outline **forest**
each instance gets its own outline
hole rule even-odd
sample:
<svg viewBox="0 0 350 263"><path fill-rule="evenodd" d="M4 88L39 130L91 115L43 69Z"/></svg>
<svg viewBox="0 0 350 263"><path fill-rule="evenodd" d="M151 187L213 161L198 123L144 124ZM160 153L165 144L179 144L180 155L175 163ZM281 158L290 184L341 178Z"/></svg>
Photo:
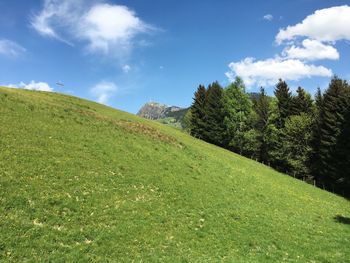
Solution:
<svg viewBox="0 0 350 263"><path fill-rule="evenodd" d="M226 87L222 87L218 82L214 82L206 87L200 84L194 95L194 99L186 118L190 135L268 165L279 171L329 191L348 197L350 196L350 85L344 80L335 76L330 81L328 88L322 92L319 87L313 97L303 87L298 87L295 94L292 93L287 83L281 79L276 84L273 97L266 94L265 90L262 86L259 93L248 93L241 78L236 77L235 81Z"/></svg>

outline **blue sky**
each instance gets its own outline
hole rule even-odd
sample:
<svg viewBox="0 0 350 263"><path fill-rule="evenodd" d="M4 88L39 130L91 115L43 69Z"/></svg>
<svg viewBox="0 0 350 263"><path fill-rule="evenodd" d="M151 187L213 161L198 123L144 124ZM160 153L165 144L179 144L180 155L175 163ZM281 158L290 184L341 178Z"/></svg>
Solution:
<svg viewBox="0 0 350 263"><path fill-rule="evenodd" d="M171 105L190 106L193 94L199 84L208 84L216 80L225 86L237 75L243 76L249 91L257 91L262 84L271 95L277 78L285 78L293 90L300 84L313 94L317 87L325 88L333 74L350 80L350 25L350 7L347 1L324 0L264 1L196 0L132 0L128 1L100 0L0 0L0 35L0 84L14 87L62 92L107 104L113 107L134 113L146 102L151 100ZM64 86L56 85L60 81Z"/></svg>

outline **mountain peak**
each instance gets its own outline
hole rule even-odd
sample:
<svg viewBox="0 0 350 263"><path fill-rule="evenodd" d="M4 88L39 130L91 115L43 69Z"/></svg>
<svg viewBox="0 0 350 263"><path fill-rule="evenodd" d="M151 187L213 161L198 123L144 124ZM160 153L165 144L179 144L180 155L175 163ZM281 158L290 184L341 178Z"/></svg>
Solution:
<svg viewBox="0 0 350 263"><path fill-rule="evenodd" d="M168 117L167 115L172 112L181 111L179 110L183 109L177 106L168 106L168 105L156 102L149 102L144 105L141 108L138 112L137 115L145 118L154 120L163 118Z"/></svg>

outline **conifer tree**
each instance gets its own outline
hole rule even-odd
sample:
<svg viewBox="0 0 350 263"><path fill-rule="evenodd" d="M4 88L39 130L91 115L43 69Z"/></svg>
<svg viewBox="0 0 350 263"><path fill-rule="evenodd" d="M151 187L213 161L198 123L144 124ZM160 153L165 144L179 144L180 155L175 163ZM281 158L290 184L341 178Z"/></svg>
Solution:
<svg viewBox="0 0 350 263"><path fill-rule="evenodd" d="M315 103L317 107L317 109L321 109L323 101L323 96L320 88L318 86L317 91L315 95Z"/></svg>
<svg viewBox="0 0 350 263"><path fill-rule="evenodd" d="M321 137L320 139L321 131L321 113L323 102L323 96L319 87L318 86L315 96L315 97L314 120L312 130L313 130L311 143L312 149L310 165L311 173L315 179L320 168L320 160L319 156L320 144Z"/></svg>
<svg viewBox="0 0 350 263"><path fill-rule="evenodd" d="M206 89L203 85L199 85L198 89L197 90L194 95L193 102L190 108L191 115L190 116L190 131L191 135L198 138L203 139L205 130L206 129L205 120L205 107L206 93Z"/></svg>
<svg viewBox="0 0 350 263"><path fill-rule="evenodd" d="M286 82L281 79L280 79L276 86L274 93L276 98L277 98L278 104L277 103L279 115L278 122L276 125L278 128L282 128L284 125L285 121L288 117L292 115L292 96L288 86Z"/></svg>
<svg viewBox="0 0 350 263"><path fill-rule="evenodd" d="M350 198L350 140L350 102L348 102L348 107L347 111L344 116L344 123L342 131L339 138L337 148L338 152L336 158L337 162L338 174L337 183L338 181L337 187L338 192Z"/></svg>
<svg viewBox="0 0 350 263"><path fill-rule="evenodd" d="M257 115L257 119L256 122L255 127L258 133L258 140L260 145L258 153L259 157L259 160L264 163L268 162L268 146L267 141L269 139L265 137L267 137L267 130L269 123L270 108L270 104L268 96L267 96L263 87L260 88L260 93L258 97L254 106L254 109Z"/></svg>
<svg viewBox="0 0 350 263"><path fill-rule="evenodd" d="M224 144L224 133L225 129L224 124L224 116L223 93L223 89L217 81L208 86L205 98L205 105L204 109L205 113L204 130L203 139L208 142L221 146L225 145Z"/></svg>
<svg viewBox="0 0 350 263"><path fill-rule="evenodd" d="M313 108L313 102L310 94L300 87L299 86L297 90L297 94L292 100L292 115L300 115L301 113L312 114Z"/></svg>
<svg viewBox="0 0 350 263"><path fill-rule="evenodd" d="M328 88L323 97L322 107L320 113L320 139L318 153L319 165L315 175L319 181L326 185L331 190L337 190L336 188L341 184L340 175L340 166L341 168L340 162L350 162L343 159L340 147L339 142L344 131L346 116L350 106L350 101L349 97L350 89L347 82L336 77L334 77L331 81Z"/></svg>
<svg viewBox="0 0 350 263"><path fill-rule="evenodd" d="M269 112L268 125L266 129L266 142L268 151L268 163L273 167L278 170L282 172L286 172L286 164L283 158L283 143L284 145L282 129L277 126L279 122L280 116L278 106L278 100L275 98L271 98L269 108Z"/></svg>

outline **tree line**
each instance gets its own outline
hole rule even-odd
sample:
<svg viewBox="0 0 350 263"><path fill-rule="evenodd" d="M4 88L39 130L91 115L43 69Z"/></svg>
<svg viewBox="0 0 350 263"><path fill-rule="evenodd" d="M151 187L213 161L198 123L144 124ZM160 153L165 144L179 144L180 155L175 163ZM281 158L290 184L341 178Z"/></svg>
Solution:
<svg viewBox="0 0 350 263"><path fill-rule="evenodd" d="M216 81L206 87L200 84L194 95L193 102L188 113L188 128L191 135L208 142L225 148L268 165L280 171L318 186L345 196L350 196L350 87L346 81L335 76L331 80L327 89L322 93L319 87L314 98L302 87L298 87L296 94L292 94L286 82L280 79L275 87L274 97L268 96L263 87L258 94L247 93L244 83L241 78L237 77L234 82L224 88Z"/></svg>

